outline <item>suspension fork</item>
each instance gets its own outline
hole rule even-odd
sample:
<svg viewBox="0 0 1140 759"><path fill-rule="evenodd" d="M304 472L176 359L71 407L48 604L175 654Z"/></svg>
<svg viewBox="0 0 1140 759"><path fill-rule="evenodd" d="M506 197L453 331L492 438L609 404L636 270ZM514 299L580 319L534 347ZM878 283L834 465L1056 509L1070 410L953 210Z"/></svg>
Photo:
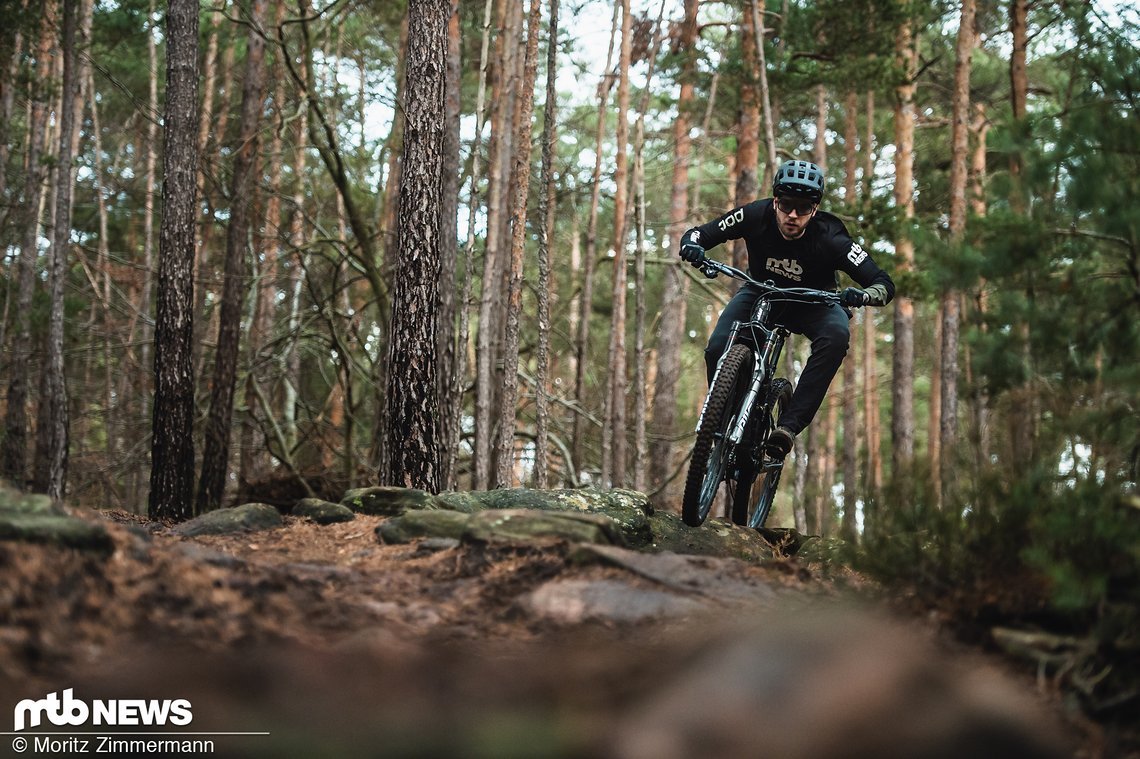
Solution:
<svg viewBox="0 0 1140 759"><path fill-rule="evenodd" d="M739 444L743 437L754 406L762 388L773 374L788 332L780 326L765 330L766 337L758 352L754 354L754 367L752 381L741 405L739 415L733 428L729 433L728 440L733 445ZM756 315L757 321L763 323L768 316L770 304L763 301L757 306Z"/></svg>
<svg viewBox="0 0 1140 759"><path fill-rule="evenodd" d="M726 345L726 348L718 359L716 368L709 385L709 391L706 395L696 422L696 431L700 430L707 408L712 388L715 384L720 374L723 363L731 347L735 344L736 338L742 326L742 322L737 321L733 323Z"/></svg>

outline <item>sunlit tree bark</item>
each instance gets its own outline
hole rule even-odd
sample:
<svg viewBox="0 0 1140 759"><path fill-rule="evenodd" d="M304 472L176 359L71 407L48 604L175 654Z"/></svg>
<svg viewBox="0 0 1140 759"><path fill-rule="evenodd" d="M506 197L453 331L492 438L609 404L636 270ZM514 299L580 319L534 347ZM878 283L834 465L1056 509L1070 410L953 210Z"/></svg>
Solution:
<svg viewBox="0 0 1140 759"><path fill-rule="evenodd" d="M549 482L548 467L548 406L547 381L548 377L551 323L550 311L551 299L550 247L554 234L556 215L556 202L553 165L556 146L557 93L556 89L559 10L559 0L550 0L549 34L547 48L545 97L543 115L540 210L541 228L539 234L538 269L538 312L537 329L538 333L537 364L535 381L536 407L536 419L535 430L536 440L534 478L535 487L542 489L547 487Z"/></svg>
<svg viewBox="0 0 1140 759"><path fill-rule="evenodd" d="M522 305L523 268L526 236L527 203L530 183L531 121L537 66L537 39L541 16L539 0L531 0L528 18L524 71L517 98L513 124L515 132L513 165L511 175L512 198L511 217L511 248L507 300L505 341L503 354L504 370L501 401L497 457L498 463L495 481L496 487L511 487L514 483L514 443L518 398L519 333Z"/></svg>
<svg viewBox="0 0 1140 759"><path fill-rule="evenodd" d="M614 223L612 246L614 255L611 306L611 330L608 357L608 383L603 428L603 457L602 482L620 487L626 486L628 440L626 426L626 406L628 383L626 368L626 349L627 259L625 248L627 228L628 192L627 188L629 156L628 152L629 74L632 46L632 23L629 0L618 0L622 10L622 31L619 61L617 123L615 141L617 154L614 177L616 187L613 207Z"/></svg>
<svg viewBox="0 0 1140 759"><path fill-rule="evenodd" d="M655 489L663 488L675 464L675 444L678 389L681 376L681 349L685 333L689 279L683 275L680 261L673 261L672 265L664 267L664 289L660 311L669 318L660 319L657 336L658 359L652 418L650 452L650 485ZM698 0L686 0L684 20L674 47L683 54L676 114L672 127L674 150L671 183L668 236L670 253L675 253L680 237L687 227L691 143L690 132L695 94L694 79L695 74Z"/></svg>

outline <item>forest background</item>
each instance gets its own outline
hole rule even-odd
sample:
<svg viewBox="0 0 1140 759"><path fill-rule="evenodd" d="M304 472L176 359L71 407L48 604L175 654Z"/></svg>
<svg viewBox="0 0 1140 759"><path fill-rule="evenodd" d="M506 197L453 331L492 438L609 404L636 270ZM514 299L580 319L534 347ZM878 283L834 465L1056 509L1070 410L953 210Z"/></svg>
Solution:
<svg viewBox="0 0 1140 759"><path fill-rule="evenodd" d="M899 292L891 307L856 314L851 351L822 411L800 442L773 521L864 546L863 562L885 576L916 578L927 594L975 592L979 615L1006 577L1040 589L1018 604L1094 634L1114 652L1134 650L1140 553L1140 250L1139 16L1133 7L1069 0L854 2L492 0L412 5L436 25L410 23L406 3L381 0L199 2L143 0L0 0L0 243L2 247L3 478L72 503L179 518L287 485L317 495L375 482L438 489L601 486L644 490L660 508L673 509L704 390L703 344L731 290L679 263L675 241L685 228L767 193L774 165L790 156L816 161L831 178L824 203L894 276ZM1136 709L1135 672L1108 689L1089 657L1088 692L1106 709ZM440 201L434 217L402 212L401 194L429 186ZM429 429L408 427L395 399L415 395ZM426 113L413 113L408 90L438 78ZM794 378L808 347L794 340L785 367ZM430 328L417 346L397 330L417 321ZM740 265L739 248L712 253Z"/></svg>

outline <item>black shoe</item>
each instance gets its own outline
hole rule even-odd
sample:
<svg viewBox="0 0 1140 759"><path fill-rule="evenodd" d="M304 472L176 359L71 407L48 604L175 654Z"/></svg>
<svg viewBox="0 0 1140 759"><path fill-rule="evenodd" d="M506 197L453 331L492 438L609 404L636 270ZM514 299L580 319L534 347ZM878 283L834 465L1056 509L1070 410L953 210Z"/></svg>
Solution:
<svg viewBox="0 0 1140 759"><path fill-rule="evenodd" d="M769 435L765 445L768 453L775 458L781 459L787 456L791 451L794 445L795 434L784 427L776 427Z"/></svg>

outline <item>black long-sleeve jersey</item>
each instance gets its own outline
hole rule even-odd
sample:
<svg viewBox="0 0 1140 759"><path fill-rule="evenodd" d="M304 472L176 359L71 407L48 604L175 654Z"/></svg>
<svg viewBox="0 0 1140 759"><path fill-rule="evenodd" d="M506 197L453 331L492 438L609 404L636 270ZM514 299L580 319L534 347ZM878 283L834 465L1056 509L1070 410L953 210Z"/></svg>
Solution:
<svg viewBox="0 0 1140 759"><path fill-rule="evenodd" d="M849 234L841 220L829 213L820 211L810 220L803 235L795 240L787 240L779 232L772 198L766 198L738 207L707 223L690 229L682 237L682 244L689 241L708 249L733 239L745 239L748 255L748 274L758 281L770 281L781 287L806 287L825 290L838 290L838 271L843 271L872 295L872 305L886 305L893 297L896 288L891 278Z"/></svg>

